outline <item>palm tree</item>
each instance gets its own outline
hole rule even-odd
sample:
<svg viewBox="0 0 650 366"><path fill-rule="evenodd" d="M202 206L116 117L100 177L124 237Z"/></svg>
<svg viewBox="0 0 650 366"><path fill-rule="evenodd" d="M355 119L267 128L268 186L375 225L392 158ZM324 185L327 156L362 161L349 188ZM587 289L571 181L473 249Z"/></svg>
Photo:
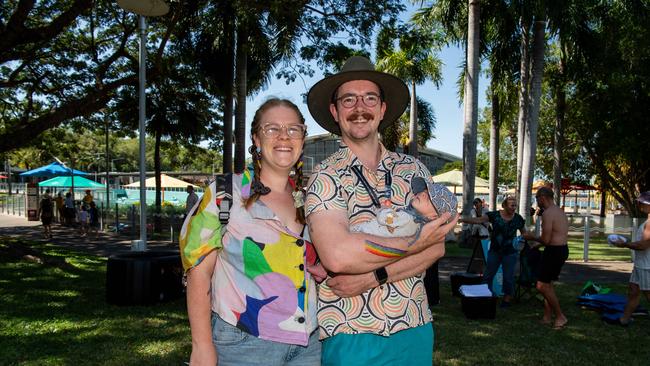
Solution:
<svg viewBox="0 0 650 366"><path fill-rule="evenodd" d="M476 152L478 113L478 77L480 65L479 60L479 42L480 38L479 27L480 20L479 17L479 0L468 0L468 16L467 49L466 47L467 56L464 99L465 103L464 110L463 151L463 162L464 166L463 173L463 214L468 216L471 209L474 196L474 178L476 174Z"/></svg>
<svg viewBox="0 0 650 366"><path fill-rule="evenodd" d="M418 124L417 113L418 109L417 102L416 86L430 79L438 88L442 80L441 70L442 62L433 52L438 49L440 44L439 40L433 32L420 29L412 28L401 33L399 37L399 47L397 51L388 45L378 57L377 68L381 70L392 74L404 80L410 85L411 93L409 128L409 154L418 157Z"/></svg>
<svg viewBox="0 0 650 366"><path fill-rule="evenodd" d="M537 133L542 87L542 79L544 67L544 56L546 41L546 21L541 17L534 22L534 37L532 53L531 83L530 98L530 115L525 130L521 180L520 188L519 213L527 219L530 213L532 186L535 164L535 160L537 141Z"/></svg>

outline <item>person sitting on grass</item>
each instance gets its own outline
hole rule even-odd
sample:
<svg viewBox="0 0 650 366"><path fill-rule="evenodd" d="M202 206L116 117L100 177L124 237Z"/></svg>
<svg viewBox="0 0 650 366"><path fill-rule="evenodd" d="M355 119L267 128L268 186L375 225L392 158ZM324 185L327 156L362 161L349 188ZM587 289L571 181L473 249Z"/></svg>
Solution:
<svg viewBox="0 0 650 366"><path fill-rule="evenodd" d="M636 200L642 213L647 215L646 221L637 228L637 241L632 242L628 242L621 240L613 242L614 246L628 248L634 250L634 264L632 273L629 282L627 303L625 307L623 315L619 320L619 324L626 327L632 320L632 314L639 304L641 292L643 293L647 301L650 302L650 225L647 224L650 220L650 190L640 194Z"/></svg>

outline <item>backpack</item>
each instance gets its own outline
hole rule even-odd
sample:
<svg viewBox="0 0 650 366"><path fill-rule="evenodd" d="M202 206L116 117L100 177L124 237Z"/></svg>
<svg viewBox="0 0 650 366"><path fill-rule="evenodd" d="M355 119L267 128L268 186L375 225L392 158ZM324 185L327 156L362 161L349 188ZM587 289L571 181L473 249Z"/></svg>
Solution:
<svg viewBox="0 0 650 366"><path fill-rule="evenodd" d="M220 241L226 231L230 216L230 211L233 202L232 191L232 174L218 175L215 180L208 185L202 198L188 213L181 228L179 238L179 247L183 266L186 271L196 265L211 251L220 246ZM249 175L244 179L250 179ZM212 202L203 202L209 200Z"/></svg>
<svg viewBox="0 0 650 366"><path fill-rule="evenodd" d="M220 208L219 217L223 229L222 233L224 232L229 220L230 216L230 208L232 205L232 172L224 175L220 175L216 177L216 183L218 190L217 196L217 200L221 200L218 204Z"/></svg>

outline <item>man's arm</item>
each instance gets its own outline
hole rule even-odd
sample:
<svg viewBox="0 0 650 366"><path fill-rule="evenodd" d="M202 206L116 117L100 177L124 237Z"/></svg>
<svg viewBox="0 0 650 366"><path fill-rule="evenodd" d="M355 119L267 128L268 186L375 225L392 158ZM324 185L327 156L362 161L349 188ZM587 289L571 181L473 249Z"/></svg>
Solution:
<svg viewBox="0 0 650 366"><path fill-rule="evenodd" d="M550 243L552 236L553 225L554 219L546 210L542 215L541 235L538 237L533 233L524 232L522 236L525 240L535 241L544 246L548 245Z"/></svg>
<svg viewBox="0 0 650 366"><path fill-rule="evenodd" d="M394 262L401 258L418 253L427 248L444 240L444 236L456 223L455 219L445 224L450 216L447 212L437 219L423 226L418 239L413 244L409 245L413 238L395 238L381 237L363 233L353 233L349 231L347 214L342 210L323 210L309 215L307 219L310 230L310 236L319 255L320 260L329 271L336 273L356 274L370 272L378 268Z"/></svg>
<svg viewBox="0 0 650 366"><path fill-rule="evenodd" d="M432 246L416 254L401 259L387 266L386 270L388 274L388 278L387 282L394 282L417 275L422 273L445 254L444 237L443 242ZM340 275L327 280L327 284L336 295L342 297L350 297L358 295L366 291L379 285L372 271L368 273L353 275Z"/></svg>

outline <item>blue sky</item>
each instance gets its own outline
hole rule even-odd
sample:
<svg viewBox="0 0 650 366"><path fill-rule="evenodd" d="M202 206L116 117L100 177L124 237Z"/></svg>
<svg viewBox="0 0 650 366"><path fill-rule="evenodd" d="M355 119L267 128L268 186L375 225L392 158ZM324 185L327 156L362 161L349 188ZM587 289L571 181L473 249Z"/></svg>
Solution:
<svg viewBox="0 0 650 366"><path fill-rule="evenodd" d="M438 90L430 81L417 87L416 94L432 104L437 120L437 124L434 133L435 137L428 142L428 147L446 152L461 157L462 155L463 107L458 99L456 81L460 72L459 65L461 65L465 54L463 49L459 47L445 47L438 55L444 64L442 73L443 81ZM265 90L247 100L247 149L250 144L250 132L248 128L259 105L271 97L286 98L298 105L306 120L309 135L314 135L326 132L314 120L309 113L307 106L303 102L302 95L307 93L310 87L322 78L322 74L318 72L311 78L298 79L287 86L284 80L273 79ZM487 105L485 91L489 82L482 73L479 82L479 110Z"/></svg>

